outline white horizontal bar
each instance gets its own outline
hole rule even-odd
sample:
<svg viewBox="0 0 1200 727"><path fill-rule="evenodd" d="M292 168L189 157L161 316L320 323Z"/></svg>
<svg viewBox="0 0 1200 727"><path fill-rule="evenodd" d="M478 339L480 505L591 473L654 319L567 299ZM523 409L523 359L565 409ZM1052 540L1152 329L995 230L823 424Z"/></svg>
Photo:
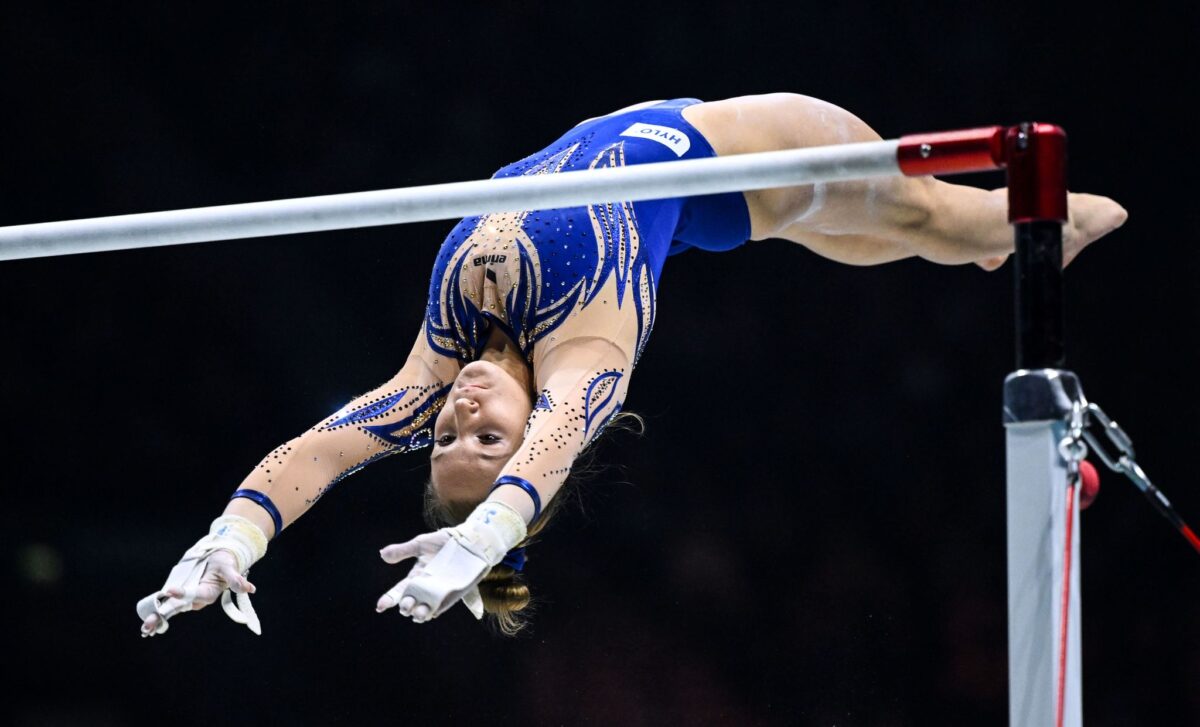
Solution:
<svg viewBox="0 0 1200 727"><path fill-rule="evenodd" d="M374 226L465 217L502 212L563 208L590 204L699 195L895 175L900 173L897 158L898 140L892 140L669 162L531 176L483 180L354 193L15 226L0 228L0 260L17 259Z"/></svg>

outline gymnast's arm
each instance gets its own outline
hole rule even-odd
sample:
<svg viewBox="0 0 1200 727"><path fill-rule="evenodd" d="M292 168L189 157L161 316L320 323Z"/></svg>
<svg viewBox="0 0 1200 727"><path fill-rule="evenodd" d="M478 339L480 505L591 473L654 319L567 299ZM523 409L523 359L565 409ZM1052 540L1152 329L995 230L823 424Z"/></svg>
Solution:
<svg viewBox="0 0 1200 727"><path fill-rule="evenodd" d="M990 191L925 177L890 177L746 192L753 239L776 237L796 242L836 261L866 266L914 256L942 264L976 263L989 270L998 267L1013 250L1013 236L1007 216L1007 190ZM861 120L845 110L816 98L783 93L741 97L689 107L684 113L721 155L881 140L879 135ZM1127 215L1122 207L1107 197L1072 193L1068 199L1070 221L1064 226L1064 266L1086 246L1123 224Z"/></svg>
<svg viewBox="0 0 1200 727"><path fill-rule="evenodd" d="M621 411L633 369L632 352L607 337L580 337L564 342L547 354L536 371L539 390L537 402L528 422L523 443L501 470L497 483L524 483L535 490L543 510L562 487L576 458L598 435L612 418ZM534 516L533 501L522 485L498 486L487 499L503 502L517 510L529 522Z"/></svg>
<svg viewBox="0 0 1200 727"><path fill-rule="evenodd" d="M176 614L204 607L220 597L227 614L258 633L258 621L245 595L239 595L239 609L232 608L224 594L227 588L239 594L254 593L254 587L245 577L250 566L265 554L268 540L297 519L337 482L366 465L383 457L427 445L432 436L433 421L459 368L457 361L430 350L423 329L403 368L385 384L357 398L297 438L277 447L244 479L237 492L247 494L230 500L223 514L213 524L209 535L193 546L171 572L163 588L139 602L138 612L143 621L143 636L166 632L168 619Z"/></svg>
<svg viewBox="0 0 1200 727"><path fill-rule="evenodd" d="M350 474L383 457L427 446L431 439L433 423L459 367L456 360L431 351L423 328L404 366L386 383L356 398L306 432L271 451L244 479L238 489L264 493L278 510L284 528L297 519L332 487ZM263 529L269 538L275 535L274 519L268 510L250 498L234 498L226 507L225 514L245 517Z"/></svg>

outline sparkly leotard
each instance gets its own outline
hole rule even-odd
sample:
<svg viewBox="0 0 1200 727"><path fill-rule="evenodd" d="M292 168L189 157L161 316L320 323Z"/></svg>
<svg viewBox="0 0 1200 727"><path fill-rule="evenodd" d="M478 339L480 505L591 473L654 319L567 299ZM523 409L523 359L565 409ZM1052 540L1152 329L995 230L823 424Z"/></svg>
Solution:
<svg viewBox="0 0 1200 727"><path fill-rule="evenodd" d="M424 324L408 363L390 382L348 404L304 436L336 436L354 451L309 477L313 490L307 504L345 476L380 457L429 444L435 419L460 368L479 357L493 325L500 328L516 343L532 367L539 397L527 424L524 441L500 473L520 477L538 487L561 484L577 454L621 408L631 372L645 346L654 322L656 291L666 257L693 247L716 251L734 248L750 237L749 213L742 193L723 194L472 217L462 220L444 240L434 264ZM696 99L676 99L581 122L547 148L499 170L494 177L533 175L715 156L712 146L680 113ZM270 490L260 470L289 467L295 439L270 454L242 487Z"/></svg>
<svg viewBox="0 0 1200 727"><path fill-rule="evenodd" d="M443 243L434 267L426 319L430 345L435 351L467 361L475 360L489 324L500 325L532 360L533 347L563 323L574 310L592 306L610 278L616 285L614 304L623 305L630 287L638 321L637 353L641 352L653 322L655 291L666 256L694 247L723 251L741 244L749 237L749 217L742 193L688 197L466 218L459 223ZM534 175L714 156L711 146L682 116L681 110L699 101L682 99L581 123L550 146L495 173L496 178Z"/></svg>

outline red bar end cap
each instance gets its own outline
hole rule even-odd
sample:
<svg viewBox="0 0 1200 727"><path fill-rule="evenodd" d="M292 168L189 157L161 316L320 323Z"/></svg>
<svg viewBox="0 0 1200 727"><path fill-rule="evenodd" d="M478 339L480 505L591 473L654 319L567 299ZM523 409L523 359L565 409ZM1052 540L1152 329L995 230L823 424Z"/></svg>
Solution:
<svg viewBox="0 0 1200 727"><path fill-rule="evenodd" d="M1007 129L1004 135L1004 155L1008 173L1009 207L1009 222L1055 221L1064 222L1068 221L1066 176L1067 136L1062 127L1044 123L1024 123Z"/></svg>

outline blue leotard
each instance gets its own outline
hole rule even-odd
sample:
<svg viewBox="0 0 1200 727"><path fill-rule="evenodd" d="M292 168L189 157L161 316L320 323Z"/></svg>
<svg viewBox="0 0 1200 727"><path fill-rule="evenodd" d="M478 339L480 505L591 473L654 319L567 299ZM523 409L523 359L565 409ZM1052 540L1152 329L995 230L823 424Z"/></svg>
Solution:
<svg viewBox="0 0 1200 727"><path fill-rule="evenodd" d="M719 252L737 247L750 236L749 213L742 193L720 194L527 212L493 230L496 242L520 232L524 244L487 249L488 254L480 255L481 225L495 224L494 216L464 218L442 243L433 269L425 327L432 349L465 362L477 359L490 324L500 325L530 358L534 344L553 332L573 310L588 306L609 277L616 277L618 302L624 299L624 286L635 286L639 323L639 354L653 322L653 303L665 258L693 247ZM709 142L681 115L683 109L700 101L678 98L631 111L593 119L576 126L546 148L499 170L493 178L499 178L716 156ZM510 279L491 303L469 292L498 282L497 274ZM474 284L466 278L479 271L485 278Z"/></svg>

